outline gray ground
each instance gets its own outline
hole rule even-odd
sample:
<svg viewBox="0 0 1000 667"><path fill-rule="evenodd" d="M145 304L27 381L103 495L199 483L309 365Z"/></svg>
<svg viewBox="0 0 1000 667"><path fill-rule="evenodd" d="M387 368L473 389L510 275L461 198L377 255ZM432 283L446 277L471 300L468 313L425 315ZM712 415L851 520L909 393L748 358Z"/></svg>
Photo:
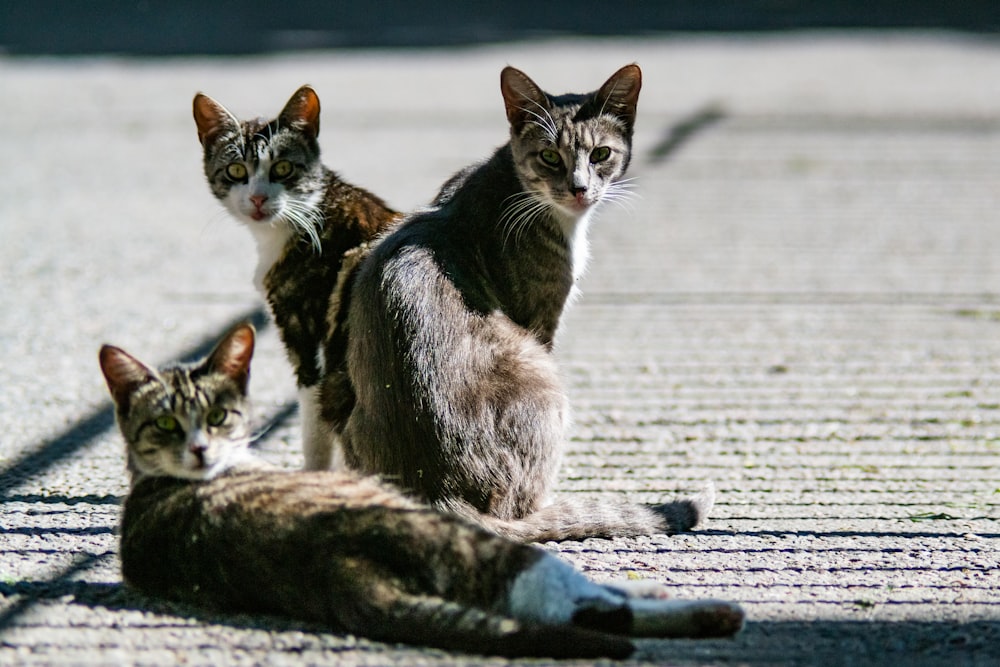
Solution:
<svg viewBox="0 0 1000 667"><path fill-rule="evenodd" d="M324 100L322 143L327 164L404 209L425 203L448 174L506 140L497 72L510 62L554 92L593 89L624 62L639 61L645 72L633 168L638 194L631 211L609 209L594 229L592 266L558 346L577 421L558 491L653 500L715 481L720 499L709 526L688 535L547 545L599 580L639 575L669 582L680 596L717 596L744 603L750 623L734 641L643 641L637 661L686 664L996 664L1000 659L1000 478L1000 43L949 34L866 34L567 41L457 50L341 52L231 59L121 60L0 59L3 166L0 172L0 472L0 664L498 664L503 661L379 644L269 619L204 615L141 598L121 588L114 532L125 484L122 453L95 358L100 342L113 342L156 364L202 350L234 319L250 315L263 326L252 386L262 422L275 422L259 447L264 457L287 466L301 464L293 383L273 328L266 326L250 282L256 254L248 233L222 214L203 182L189 100L200 89L242 114L275 113L298 85L310 81Z"/></svg>

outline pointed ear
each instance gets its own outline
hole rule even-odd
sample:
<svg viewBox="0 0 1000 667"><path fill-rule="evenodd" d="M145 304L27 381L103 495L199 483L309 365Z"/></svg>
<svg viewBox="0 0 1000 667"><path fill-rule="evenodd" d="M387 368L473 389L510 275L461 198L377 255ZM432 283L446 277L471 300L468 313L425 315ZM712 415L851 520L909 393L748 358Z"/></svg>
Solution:
<svg viewBox="0 0 1000 667"><path fill-rule="evenodd" d="M239 120L220 104L206 95L199 93L193 99L193 115L197 126L199 141L204 146L225 129L239 129Z"/></svg>
<svg viewBox="0 0 1000 667"><path fill-rule="evenodd" d="M126 409L128 405L128 397L134 389L155 377L155 372L121 349L110 345L105 345L100 349L99 362L110 392L113 399L120 409Z"/></svg>
<svg viewBox="0 0 1000 667"><path fill-rule="evenodd" d="M609 113L623 120L630 131L634 126L638 96L641 88L641 70L635 63L623 67L616 72L605 82L596 95L597 102L600 106L603 112Z"/></svg>
<svg viewBox="0 0 1000 667"><path fill-rule="evenodd" d="M250 370L250 364L254 350L255 336L255 331L252 325L248 323L242 323L232 328L215 347L206 362L207 369L228 376L238 384L243 392L246 392Z"/></svg>
<svg viewBox="0 0 1000 667"><path fill-rule="evenodd" d="M291 125L310 134L314 138L318 137L320 126L320 103L317 93L309 85L304 85L295 92L286 104L279 116L279 122L283 125Z"/></svg>
<svg viewBox="0 0 1000 667"><path fill-rule="evenodd" d="M515 68L508 66L501 71L501 92L504 99L508 121L515 131L520 130L526 122L536 119L548 111L550 106L548 97L527 75Z"/></svg>

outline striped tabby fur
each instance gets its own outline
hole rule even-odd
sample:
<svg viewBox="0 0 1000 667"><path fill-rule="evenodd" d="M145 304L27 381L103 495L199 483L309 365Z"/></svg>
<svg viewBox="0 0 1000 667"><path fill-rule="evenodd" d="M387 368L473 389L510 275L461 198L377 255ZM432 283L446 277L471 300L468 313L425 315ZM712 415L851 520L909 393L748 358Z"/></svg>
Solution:
<svg viewBox="0 0 1000 667"><path fill-rule="evenodd" d="M254 282L265 297L297 377L303 426L303 444L307 469L330 468L338 434L353 404L353 394L345 370L345 337L340 300L345 295L337 285L342 273L348 273L355 254L398 219L398 214L372 193L344 181L321 163L319 144L320 100L312 87L304 86L295 92L276 119L240 120L212 98L200 93L193 100L194 116L204 153L204 171L213 194L237 220L249 227L258 245L258 268Z"/></svg>
<svg viewBox="0 0 1000 667"><path fill-rule="evenodd" d="M665 600L665 589L655 584L598 585L543 550L498 536L460 518L428 508L375 479L348 472L287 472L270 469L247 453L249 428L246 386L255 335L250 325L240 325L228 333L204 362L153 370L119 348L103 346L99 360L115 403L118 421L127 445L132 482L120 526L120 554L125 582L146 594L224 610L275 614L385 641L414 643L476 653L562 657L626 657L634 648L628 636L671 637L727 636L741 629L743 614L738 605L712 600Z"/></svg>
<svg viewBox="0 0 1000 667"><path fill-rule="evenodd" d="M555 332L587 259L587 228L601 204L623 198L642 72L637 65L627 65L591 94L548 95L522 72L508 66L501 74L501 90L510 127L510 140L485 161L463 170L444 185L433 207L410 216L376 246L358 270L347 315L350 330L366 332L348 340L348 372L357 397L343 436L347 465L364 472L382 475L439 507L465 516L503 535L522 540L559 540L681 532L703 520L713 503L712 488L693 498L651 506L564 499L545 504L555 480L569 420L569 407L553 354Z"/></svg>

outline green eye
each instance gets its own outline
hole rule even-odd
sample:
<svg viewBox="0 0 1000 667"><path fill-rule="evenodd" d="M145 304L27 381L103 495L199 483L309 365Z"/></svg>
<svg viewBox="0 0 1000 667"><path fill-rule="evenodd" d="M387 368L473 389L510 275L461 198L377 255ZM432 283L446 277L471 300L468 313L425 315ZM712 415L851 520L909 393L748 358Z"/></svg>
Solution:
<svg viewBox="0 0 1000 667"><path fill-rule="evenodd" d="M241 163L235 162L229 164L226 168L226 175L231 179L235 181L241 181L246 179L247 175L247 170L245 165Z"/></svg>
<svg viewBox="0 0 1000 667"><path fill-rule="evenodd" d="M163 415L156 418L154 423L156 428L164 432L171 433L177 431L179 428L179 424L176 418L170 415Z"/></svg>
<svg viewBox="0 0 1000 667"><path fill-rule="evenodd" d="M553 149L544 149L539 154L540 159L546 164L552 166L560 165L561 159L559 152Z"/></svg>
<svg viewBox="0 0 1000 667"><path fill-rule="evenodd" d="M601 145L593 150L590 156L590 163L596 163L603 162L609 158L611 154L610 148Z"/></svg>
<svg viewBox="0 0 1000 667"><path fill-rule="evenodd" d="M281 179L289 177L293 170L293 165L287 160L280 160L273 165L270 172L273 179Z"/></svg>
<svg viewBox="0 0 1000 667"><path fill-rule="evenodd" d="M208 425L214 427L220 426L225 421L227 416L227 412L225 409L218 407L213 407L206 414L205 420Z"/></svg>

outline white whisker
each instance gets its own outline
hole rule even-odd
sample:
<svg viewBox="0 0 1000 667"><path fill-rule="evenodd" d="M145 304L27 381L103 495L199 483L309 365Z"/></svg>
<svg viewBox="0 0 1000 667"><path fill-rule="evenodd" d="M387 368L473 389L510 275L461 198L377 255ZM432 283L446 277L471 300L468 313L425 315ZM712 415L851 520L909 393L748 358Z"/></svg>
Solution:
<svg viewBox="0 0 1000 667"><path fill-rule="evenodd" d="M636 185L635 179L626 179L621 181L610 183L602 199L617 205L629 213L634 213L635 209L634 200L641 196L632 190Z"/></svg>
<svg viewBox="0 0 1000 667"><path fill-rule="evenodd" d="M322 228L323 219L321 213L315 208L306 203L290 199L286 204L282 217L287 222L296 230L308 237L315 252L319 254L323 248L319 233Z"/></svg>
<svg viewBox="0 0 1000 667"><path fill-rule="evenodd" d="M549 204L538 192L520 192L508 197L506 201L513 200L511 204L507 205L498 222L504 234L504 249L509 240L513 237L515 247L519 242L524 232L538 217L548 210Z"/></svg>

